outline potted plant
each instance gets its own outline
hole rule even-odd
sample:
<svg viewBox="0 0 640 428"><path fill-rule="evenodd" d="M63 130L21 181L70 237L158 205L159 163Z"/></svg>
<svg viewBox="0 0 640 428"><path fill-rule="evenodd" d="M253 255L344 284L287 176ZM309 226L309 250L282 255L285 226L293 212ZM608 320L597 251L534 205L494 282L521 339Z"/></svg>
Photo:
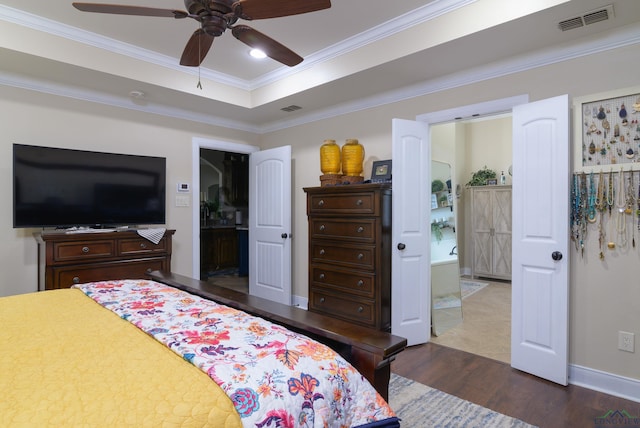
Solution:
<svg viewBox="0 0 640 428"><path fill-rule="evenodd" d="M472 177L470 181L466 185L467 187L474 186L482 186L486 185L486 181L489 179L496 179L496 171L489 169L486 165L478 171L472 173Z"/></svg>

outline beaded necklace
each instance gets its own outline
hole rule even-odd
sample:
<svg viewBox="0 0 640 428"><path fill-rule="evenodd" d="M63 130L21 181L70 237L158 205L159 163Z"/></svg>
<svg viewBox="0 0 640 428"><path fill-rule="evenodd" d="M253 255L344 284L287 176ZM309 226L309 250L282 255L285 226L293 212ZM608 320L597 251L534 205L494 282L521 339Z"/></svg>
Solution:
<svg viewBox="0 0 640 428"><path fill-rule="evenodd" d="M627 199L625 194L624 177L622 167L618 174L618 191L617 191L615 204L617 209L616 226L616 233L617 231L616 239L620 244L621 247L626 247L627 243L625 208L627 203Z"/></svg>
<svg viewBox="0 0 640 428"><path fill-rule="evenodd" d="M606 192L605 178L601 169L600 171L598 181L598 187L596 199L596 208L600 213L600 220L598 224L599 238L598 237L599 245L599 258L603 261L605 257L604 252L604 244L606 240L606 235L604 225L604 214L607 205L606 202L607 197ZM639 223L639 229L640 227L640 221Z"/></svg>
<svg viewBox="0 0 640 428"><path fill-rule="evenodd" d="M596 193L595 188L594 175L592 171L589 176L589 183L588 202L587 221L590 223L595 223L597 219L596 202Z"/></svg>

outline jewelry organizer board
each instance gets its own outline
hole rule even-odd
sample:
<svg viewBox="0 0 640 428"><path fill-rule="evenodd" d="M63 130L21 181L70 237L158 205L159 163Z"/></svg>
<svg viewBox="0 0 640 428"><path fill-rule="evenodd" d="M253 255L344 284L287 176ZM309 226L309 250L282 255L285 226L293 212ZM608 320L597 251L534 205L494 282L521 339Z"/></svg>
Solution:
<svg viewBox="0 0 640 428"><path fill-rule="evenodd" d="M573 149L573 166L574 172L596 173L614 171L640 171L640 85L581 97L574 97L573 102L573 136L574 140ZM627 125L623 124L623 118L619 116L622 103L627 113L626 117ZM617 124L624 141L615 136L615 128ZM598 119L600 107L604 108L605 119ZM632 158L627 157L628 148L633 150L634 154ZM595 148L595 153L590 153L590 146L593 141ZM604 129L605 120L609 123L609 130ZM601 154L603 146L607 153Z"/></svg>

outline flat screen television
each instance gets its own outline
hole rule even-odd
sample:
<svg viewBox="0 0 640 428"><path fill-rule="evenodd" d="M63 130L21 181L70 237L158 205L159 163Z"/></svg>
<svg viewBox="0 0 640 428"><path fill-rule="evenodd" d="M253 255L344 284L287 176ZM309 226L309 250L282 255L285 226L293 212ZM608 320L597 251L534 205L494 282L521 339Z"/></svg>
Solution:
<svg viewBox="0 0 640 428"><path fill-rule="evenodd" d="M42 227L59 228L79 226L92 227L108 227L164 224L166 215L165 199L166 193L166 159L162 157L132 155L15 144L13 148L13 228Z"/></svg>

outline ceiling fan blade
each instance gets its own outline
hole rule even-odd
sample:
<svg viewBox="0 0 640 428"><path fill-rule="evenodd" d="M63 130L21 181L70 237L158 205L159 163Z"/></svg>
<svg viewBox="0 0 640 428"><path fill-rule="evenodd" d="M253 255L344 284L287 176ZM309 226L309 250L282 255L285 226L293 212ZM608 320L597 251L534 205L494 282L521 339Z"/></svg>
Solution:
<svg viewBox="0 0 640 428"><path fill-rule="evenodd" d="M260 32L246 25L238 25L232 28L232 34L239 40L251 47L262 50L267 56L288 66L294 66L303 61L303 58L288 48Z"/></svg>
<svg viewBox="0 0 640 428"><path fill-rule="evenodd" d="M136 6L108 4L90 3L83 3L75 2L71 4L77 9L84 12L88 12L114 14L148 16L160 17L183 18L187 17L188 13L184 11Z"/></svg>
<svg viewBox="0 0 640 428"><path fill-rule="evenodd" d="M180 61L180 65L187 66L199 66L206 56L210 49L214 40L214 37L205 33L202 29L197 29L192 35L186 45Z"/></svg>
<svg viewBox="0 0 640 428"><path fill-rule="evenodd" d="M303 1L299 0L238 0L233 6L236 15L246 20L274 18L306 13L320 10L330 8L331 4L330 0L307 0Z"/></svg>

